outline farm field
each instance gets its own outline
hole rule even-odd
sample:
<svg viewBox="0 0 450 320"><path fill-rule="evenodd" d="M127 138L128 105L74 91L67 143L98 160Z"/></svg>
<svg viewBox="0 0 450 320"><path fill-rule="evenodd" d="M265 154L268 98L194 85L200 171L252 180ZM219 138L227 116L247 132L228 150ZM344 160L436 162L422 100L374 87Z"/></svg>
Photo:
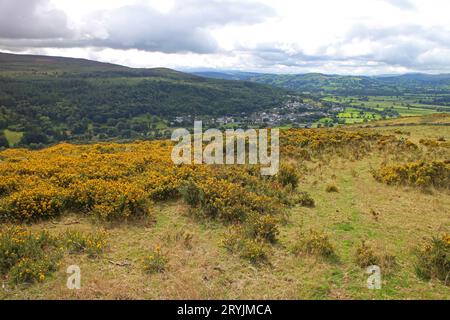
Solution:
<svg viewBox="0 0 450 320"><path fill-rule="evenodd" d="M430 115L442 112L448 112L450 107L443 105L434 105L429 102L439 98L445 100L447 95L438 95L438 96L423 94L404 94L399 96L326 96L322 98L323 101L336 104L344 108L343 112L339 113L335 119L341 124L359 124L388 118L401 117L409 117ZM320 122L326 122L326 117Z"/></svg>
<svg viewBox="0 0 450 320"><path fill-rule="evenodd" d="M406 95L397 97L393 96L383 96L355 97L350 96L346 97L328 97L323 100L328 101L342 103L347 103L353 106L376 109L377 110L382 110L388 108L398 111L401 116L417 116L436 113L449 110L450 107L439 105L425 104L420 102L431 98L425 94L420 95Z"/></svg>
<svg viewBox="0 0 450 320"><path fill-rule="evenodd" d="M449 164L450 116L445 114L413 118L387 120L368 124L379 127L362 129L357 125L337 129L283 130L281 137L282 166L278 177L261 179L258 168L248 167L174 166L170 161L171 142L161 141L120 144L75 145L63 144L39 151L11 149L0 152L0 172L4 178L0 183L0 247L2 288L0 299L441 299L450 299L448 283L450 248L450 169ZM366 267L373 264L381 265L382 290L368 290ZM72 265L80 266L82 276L81 290L68 290L66 268ZM444 261L431 259L438 249Z"/></svg>

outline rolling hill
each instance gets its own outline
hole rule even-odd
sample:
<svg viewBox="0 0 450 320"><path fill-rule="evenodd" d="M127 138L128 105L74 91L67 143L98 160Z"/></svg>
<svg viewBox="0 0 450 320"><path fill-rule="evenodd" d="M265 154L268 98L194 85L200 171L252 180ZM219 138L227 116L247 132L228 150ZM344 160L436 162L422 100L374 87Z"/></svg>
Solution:
<svg viewBox="0 0 450 320"><path fill-rule="evenodd" d="M143 138L152 126L160 126L163 122L178 116L228 115L267 110L282 104L288 91L267 85L250 82L208 79L164 68L148 69L136 69L115 65L80 59L24 55L16 55L0 53L0 132L6 129L24 134L21 144L45 144L65 140L90 141L92 137L111 138Z"/></svg>
<svg viewBox="0 0 450 320"><path fill-rule="evenodd" d="M450 74L431 75L427 74L408 74L396 76L379 76L375 77L363 76L352 76L328 75L316 73L302 74L259 74L228 71L222 72L199 72L193 74L210 78L220 79L243 80L266 84L282 88L299 92L304 92L347 95L356 95L389 96L416 93L445 94L450 92Z"/></svg>

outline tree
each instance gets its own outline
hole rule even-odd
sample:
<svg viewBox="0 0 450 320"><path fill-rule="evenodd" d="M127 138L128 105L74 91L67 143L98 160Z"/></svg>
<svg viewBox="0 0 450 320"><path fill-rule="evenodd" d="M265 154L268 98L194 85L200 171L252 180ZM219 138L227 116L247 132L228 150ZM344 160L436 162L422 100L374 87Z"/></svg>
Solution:
<svg viewBox="0 0 450 320"><path fill-rule="evenodd" d="M48 137L42 131L37 128L33 128L28 130L24 133L23 139L22 137L21 143L26 145L37 144L47 144L48 142Z"/></svg>
<svg viewBox="0 0 450 320"><path fill-rule="evenodd" d="M9 147L9 143L5 136L3 135L4 134L0 135L0 148L5 147L5 148Z"/></svg>

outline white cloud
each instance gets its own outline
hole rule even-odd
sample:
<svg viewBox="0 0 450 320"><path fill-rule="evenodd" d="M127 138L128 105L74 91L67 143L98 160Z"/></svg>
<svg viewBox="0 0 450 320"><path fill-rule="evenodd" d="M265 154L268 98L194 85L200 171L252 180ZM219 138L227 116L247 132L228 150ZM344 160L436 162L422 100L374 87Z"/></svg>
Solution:
<svg viewBox="0 0 450 320"><path fill-rule="evenodd" d="M99 60L141 67L204 68L234 69L267 72L288 72L365 73L369 74L420 71L431 72L450 72L450 21L448 17L450 2L446 0L318 0L313 1L269 0L242 1L234 0L95 0L31 0L35 3L46 4L48 11L26 11L39 28L23 30L16 26L17 19L9 19L0 22L0 49L57 54L69 56L94 58ZM0 6L13 3L18 0L0 0Z"/></svg>

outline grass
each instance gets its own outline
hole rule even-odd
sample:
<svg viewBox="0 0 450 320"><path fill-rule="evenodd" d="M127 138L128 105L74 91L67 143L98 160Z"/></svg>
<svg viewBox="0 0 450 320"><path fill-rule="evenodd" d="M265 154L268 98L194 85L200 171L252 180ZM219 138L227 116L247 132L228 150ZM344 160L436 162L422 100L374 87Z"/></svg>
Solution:
<svg viewBox="0 0 450 320"><path fill-rule="evenodd" d="M188 207L177 201L154 205L155 217L147 220L117 224L101 224L108 232L108 249L99 259L90 259L85 256L65 256L61 269L43 283L0 291L0 299L437 299L448 300L450 296L448 286L437 280L425 281L416 275L414 265L414 249L422 240L448 231L450 227L450 198L447 190L434 190L430 193L407 187L394 187L376 182L371 175L371 169L386 161L390 155L374 154L367 158L352 160L336 157L305 163L298 190L310 192L316 203L315 208L297 207L290 209L288 221L280 227L279 242L270 249L268 264L256 266L221 247L218 243L227 228L220 223L199 220L189 215ZM382 273L383 285L380 291L367 290L365 270L354 263L355 251L362 241L367 241L378 256L394 255L399 266L394 272ZM297 242L299 231L320 230L327 234L338 259L334 261L319 259L313 255L296 256L289 249ZM30 226L35 230L49 230L53 235L74 228L87 233L100 224L84 216L74 215ZM444 138L450 141L450 126L421 126L378 127L381 132L394 134L399 130L408 131L410 140L416 142L422 138ZM142 270L142 261L154 247L160 247L168 259L163 273L148 274ZM73 264L80 265L82 274L82 290L72 291L66 288L67 275L64 269ZM337 186L339 193L325 191L329 185ZM378 212L376 220L372 212Z"/></svg>
<svg viewBox="0 0 450 320"><path fill-rule="evenodd" d="M10 146L12 147L17 145L21 140L23 136L23 132L17 132L8 130L4 130L4 134L9 143Z"/></svg>

